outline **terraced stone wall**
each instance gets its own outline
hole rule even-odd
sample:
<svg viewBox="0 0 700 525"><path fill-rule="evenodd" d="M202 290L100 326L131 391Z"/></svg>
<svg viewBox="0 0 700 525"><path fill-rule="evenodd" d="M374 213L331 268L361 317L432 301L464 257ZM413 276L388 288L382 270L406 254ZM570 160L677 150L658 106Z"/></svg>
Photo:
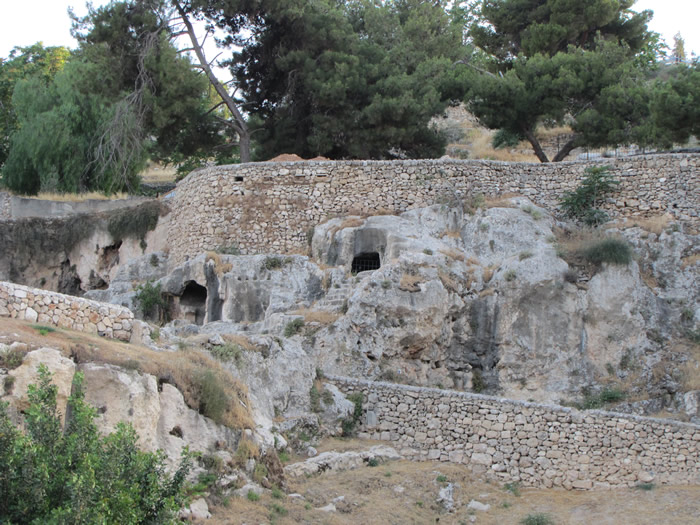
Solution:
<svg viewBox="0 0 700 525"><path fill-rule="evenodd" d="M525 195L537 204L555 212L565 192L575 189L590 165L608 165L612 175L621 182L619 189L604 206L609 214L616 218L627 217L631 218L668 213L677 220L700 225L700 155L669 154L620 158L594 162L569 162L541 164L449 159L404 161L320 161L257 163L212 167L193 172L180 182L168 201L173 209L168 239L173 259L179 263L204 251L236 245L243 254L278 252L283 253L305 253L313 227L331 217L353 213L361 214L396 213L437 203L462 203L469 195L480 194L491 197L507 194Z"/></svg>
<svg viewBox="0 0 700 525"><path fill-rule="evenodd" d="M0 317L9 317L36 323L96 334L125 341L130 341L135 317L129 309L119 306L24 286L0 281Z"/></svg>
<svg viewBox="0 0 700 525"><path fill-rule="evenodd" d="M468 393L328 376L329 380L346 394L362 393L364 400L359 437L390 441L404 456L419 460L438 460L466 464L473 470L504 481L518 481L529 486L585 489L602 486L633 486L640 483L700 484L700 426L680 422L597 411L578 411L574 409L501 399L495 397Z"/></svg>

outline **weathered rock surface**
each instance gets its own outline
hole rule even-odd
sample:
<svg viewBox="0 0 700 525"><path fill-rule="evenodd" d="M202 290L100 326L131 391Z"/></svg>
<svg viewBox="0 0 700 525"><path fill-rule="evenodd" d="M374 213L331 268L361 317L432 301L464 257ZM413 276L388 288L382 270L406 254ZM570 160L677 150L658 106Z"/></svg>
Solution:
<svg viewBox="0 0 700 525"><path fill-rule="evenodd" d="M382 445L378 445L360 452L325 452L318 455L303 462L287 465L284 470L286 476L291 478L321 473L330 470L348 470L357 468L367 464L371 460L376 460L381 463L387 461L401 459L401 455L396 450L391 447Z"/></svg>

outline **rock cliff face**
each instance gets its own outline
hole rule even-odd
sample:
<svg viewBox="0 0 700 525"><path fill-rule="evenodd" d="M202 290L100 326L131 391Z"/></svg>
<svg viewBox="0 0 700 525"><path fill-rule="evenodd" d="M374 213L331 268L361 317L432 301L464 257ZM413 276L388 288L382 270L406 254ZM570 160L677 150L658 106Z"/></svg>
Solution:
<svg viewBox="0 0 700 525"><path fill-rule="evenodd" d="M336 218L316 227L311 244L311 257L266 255L246 256L202 254L159 279L175 321L162 331L175 339L198 334L236 334L263 340L272 357L245 355L242 369L251 372L251 394L259 399L266 420L277 414L298 415L305 407L315 368L335 374L498 394L515 399L555 402L584 401L605 390L627 395L622 409L645 414L668 408L697 421L698 355L697 338L699 323L698 237L671 224L652 233L640 228L611 229L599 234L571 231L525 198L512 198L466 213L463 208L437 205L394 216ZM575 256L576 249L597 235L625 239L633 248L635 256L628 264L590 264ZM121 268L110 289L91 293L94 298L132 304L134 280L153 273L142 260Z"/></svg>

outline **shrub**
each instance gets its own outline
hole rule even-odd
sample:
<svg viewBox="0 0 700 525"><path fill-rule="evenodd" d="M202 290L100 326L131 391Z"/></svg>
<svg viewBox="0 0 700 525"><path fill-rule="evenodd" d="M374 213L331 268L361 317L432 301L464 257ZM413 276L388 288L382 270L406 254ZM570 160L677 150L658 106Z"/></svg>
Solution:
<svg viewBox="0 0 700 525"><path fill-rule="evenodd" d="M263 479L267 477L268 473L268 469L263 463L258 461L255 465L252 476L253 480L258 483L261 483Z"/></svg>
<svg viewBox="0 0 700 525"><path fill-rule="evenodd" d="M477 393L482 392L486 387L481 370L479 369L472 369L472 390Z"/></svg>
<svg viewBox="0 0 700 525"><path fill-rule="evenodd" d="M436 481L439 483L446 483L447 481L447 477L444 475L441 474L437 476Z"/></svg>
<svg viewBox="0 0 700 525"><path fill-rule="evenodd" d="M640 483L636 485L635 484L634 488L639 490L650 491L654 489L656 484L652 483Z"/></svg>
<svg viewBox="0 0 700 525"><path fill-rule="evenodd" d="M619 184L608 172L609 167L590 167L585 170L586 175L576 190L566 193L560 204L566 216L584 223L590 226L596 226L609 220L607 214L597 208L602 202L605 196L613 192Z"/></svg>
<svg viewBox="0 0 700 525"><path fill-rule="evenodd" d="M554 522L550 516L546 514L542 513L535 513L533 514L529 514L519 522L522 525L554 525Z"/></svg>
<svg viewBox="0 0 700 525"><path fill-rule="evenodd" d="M84 401L82 373L75 374L64 429L56 408L57 387L51 384L51 376L46 366L40 365L38 385L30 385L28 392L30 407L25 413L26 433L21 432L13 426L7 413L7 403L0 404L0 491L0 514L8 523L162 523L171 521L185 500L184 483L192 458L186 453L173 476L166 474L164 453L142 453L137 446L137 436L131 425L119 424L115 432L105 437L101 436L94 422L96 411Z"/></svg>
<svg viewBox="0 0 700 525"><path fill-rule="evenodd" d="M136 291L135 300L145 317L147 317L155 314L160 318L161 312L166 308L166 303L163 297L160 283L154 285L152 281L150 280L143 284L136 287Z"/></svg>
<svg viewBox="0 0 700 525"><path fill-rule="evenodd" d="M259 495L252 490L249 490L246 497L247 497L248 500L252 502L256 502L259 501L260 497Z"/></svg>
<svg viewBox="0 0 700 525"><path fill-rule="evenodd" d="M213 346L210 350L210 352L214 357L223 362L229 362L233 360L237 365L241 363L243 348L239 345L235 343L227 343L223 345Z"/></svg>
<svg viewBox="0 0 700 525"><path fill-rule="evenodd" d="M194 379L199 395L199 405L198 409L201 414L211 419L220 424L223 424L223 417L229 405L229 398L221 381L217 375L211 370L203 370L196 375Z"/></svg>
<svg viewBox="0 0 700 525"><path fill-rule="evenodd" d="M626 396L625 392L617 388L605 388L597 394L588 393L584 393L584 400L577 406L580 408L585 410L601 408L608 404L622 401Z"/></svg>
<svg viewBox="0 0 700 525"><path fill-rule="evenodd" d="M354 403L354 409L352 415L349 417L344 419L341 424L342 434L345 437L351 437L357 424L360 420L362 416L363 406L363 394L358 392L350 395L346 398Z"/></svg>
<svg viewBox="0 0 700 525"><path fill-rule="evenodd" d="M32 329L33 328L38 331L39 335L45 336L56 331L57 330L53 327L41 325L32 325Z"/></svg>
<svg viewBox="0 0 700 525"><path fill-rule="evenodd" d="M231 245L218 247L215 251L218 253L228 255L236 255L234 256L241 255L240 248L238 244L233 244Z"/></svg>
<svg viewBox="0 0 700 525"><path fill-rule="evenodd" d="M588 245L581 250L581 256L590 263L597 265L604 263L608 263L620 265L626 265L630 263L632 259L632 250L628 243L623 240L615 238L604 238Z"/></svg>
<svg viewBox="0 0 700 525"><path fill-rule="evenodd" d="M322 399L323 403L327 405L331 405L334 401L334 398L332 392L324 389L323 393L322 394Z"/></svg>
<svg viewBox="0 0 700 525"><path fill-rule="evenodd" d="M319 391L315 385L312 385L309 392L310 400L310 407L312 411L317 413L322 411L320 403L320 395Z"/></svg>
<svg viewBox="0 0 700 525"><path fill-rule="evenodd" d="M433 250L427 248L423 250L423 253L427 255L433 255Z"/></svg>
<svg viewBox="0 0 700 525"><path fill-rule="evenodd" d="M515 280L517 278L517 274L515 270L512 269L505 272L504 277L507 282L511 282Z"/></svg>
<svg viewBox="0 0 700 525"><path fill-rule="evenodd" d="M276 256L267 256L263 261L262 265L263 269L270 270L274 270L282 268L284 265L292 263L290 258L284 258Z"/></svg>
<svg viewBox="0 0 700 525"><path fill-rule="evenodd" d="M271 505L271 510L276 514L280 516L285 516L288 514L288 510L286 508L279 504L275 502L274 501Z"/></svg>
<svg viewBox="0 0 700 525"><path fill-rule="evenodd" d="M159 217L165 209L159 201L149 201L138 206L122 209L112 212L108 220L107 228L110 234L115 241L123 238L131 237L143 240L146 234L156 228Z"/></svg>
<svg viewBox="0 0 700 525"><path fill-rule="evenodd" d="M24 357L24 353L17 350L9 350L4 353L0 353L0 367L10 369L14 369L18 367L22 364Z"/></svg>
<svg viewBox="0 0 700 525"><path fill-rule="evenodd" d="M10 375L8 375L4 377L3 382L3 389L5 394L10 394L14 385L15 381L15 377Z"/></svg>
<svg viewBox="0 0 700 525"><path fill-rule="evenodd" d="M301 318L295 318L287 323L285 327L284 334L285 337L291 337L299 333L302 328L303 328L304 324L304 320Z"/></svg>
<svg viewBox="0 0 700 525"><path fill-rule="evenodd" d="M283 499L284 495L284 493L277 487L273 487L271 490L271 497L275 499Z"/></svg>
<svg viewBox="0 0 700 525"><path fill-rule="evenodd" d="M514 496L519 497L520 495L520 486L519 482L510 482L504 484L504 490L508 492L511 492Z"/></svg>
<svg viewBox="0 0 700 525"><path fill-rule="evenodd" d="M377 467L379 464L379 460L375 457L368 459L368 466L371 467Z"/></svg>

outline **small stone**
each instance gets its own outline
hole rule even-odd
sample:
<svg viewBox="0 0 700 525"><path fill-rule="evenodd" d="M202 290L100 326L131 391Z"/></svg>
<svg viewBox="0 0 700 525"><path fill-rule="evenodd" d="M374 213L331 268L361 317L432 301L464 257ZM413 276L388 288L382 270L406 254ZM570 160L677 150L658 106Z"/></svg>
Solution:
<svg viewBox="0 0 700 525"><path fill-rule="evenodd" d="M468 509L472 509L472 510L485 512L489 510L491 505L482 503L476 500L471 500L467 506Z"/></svg>

